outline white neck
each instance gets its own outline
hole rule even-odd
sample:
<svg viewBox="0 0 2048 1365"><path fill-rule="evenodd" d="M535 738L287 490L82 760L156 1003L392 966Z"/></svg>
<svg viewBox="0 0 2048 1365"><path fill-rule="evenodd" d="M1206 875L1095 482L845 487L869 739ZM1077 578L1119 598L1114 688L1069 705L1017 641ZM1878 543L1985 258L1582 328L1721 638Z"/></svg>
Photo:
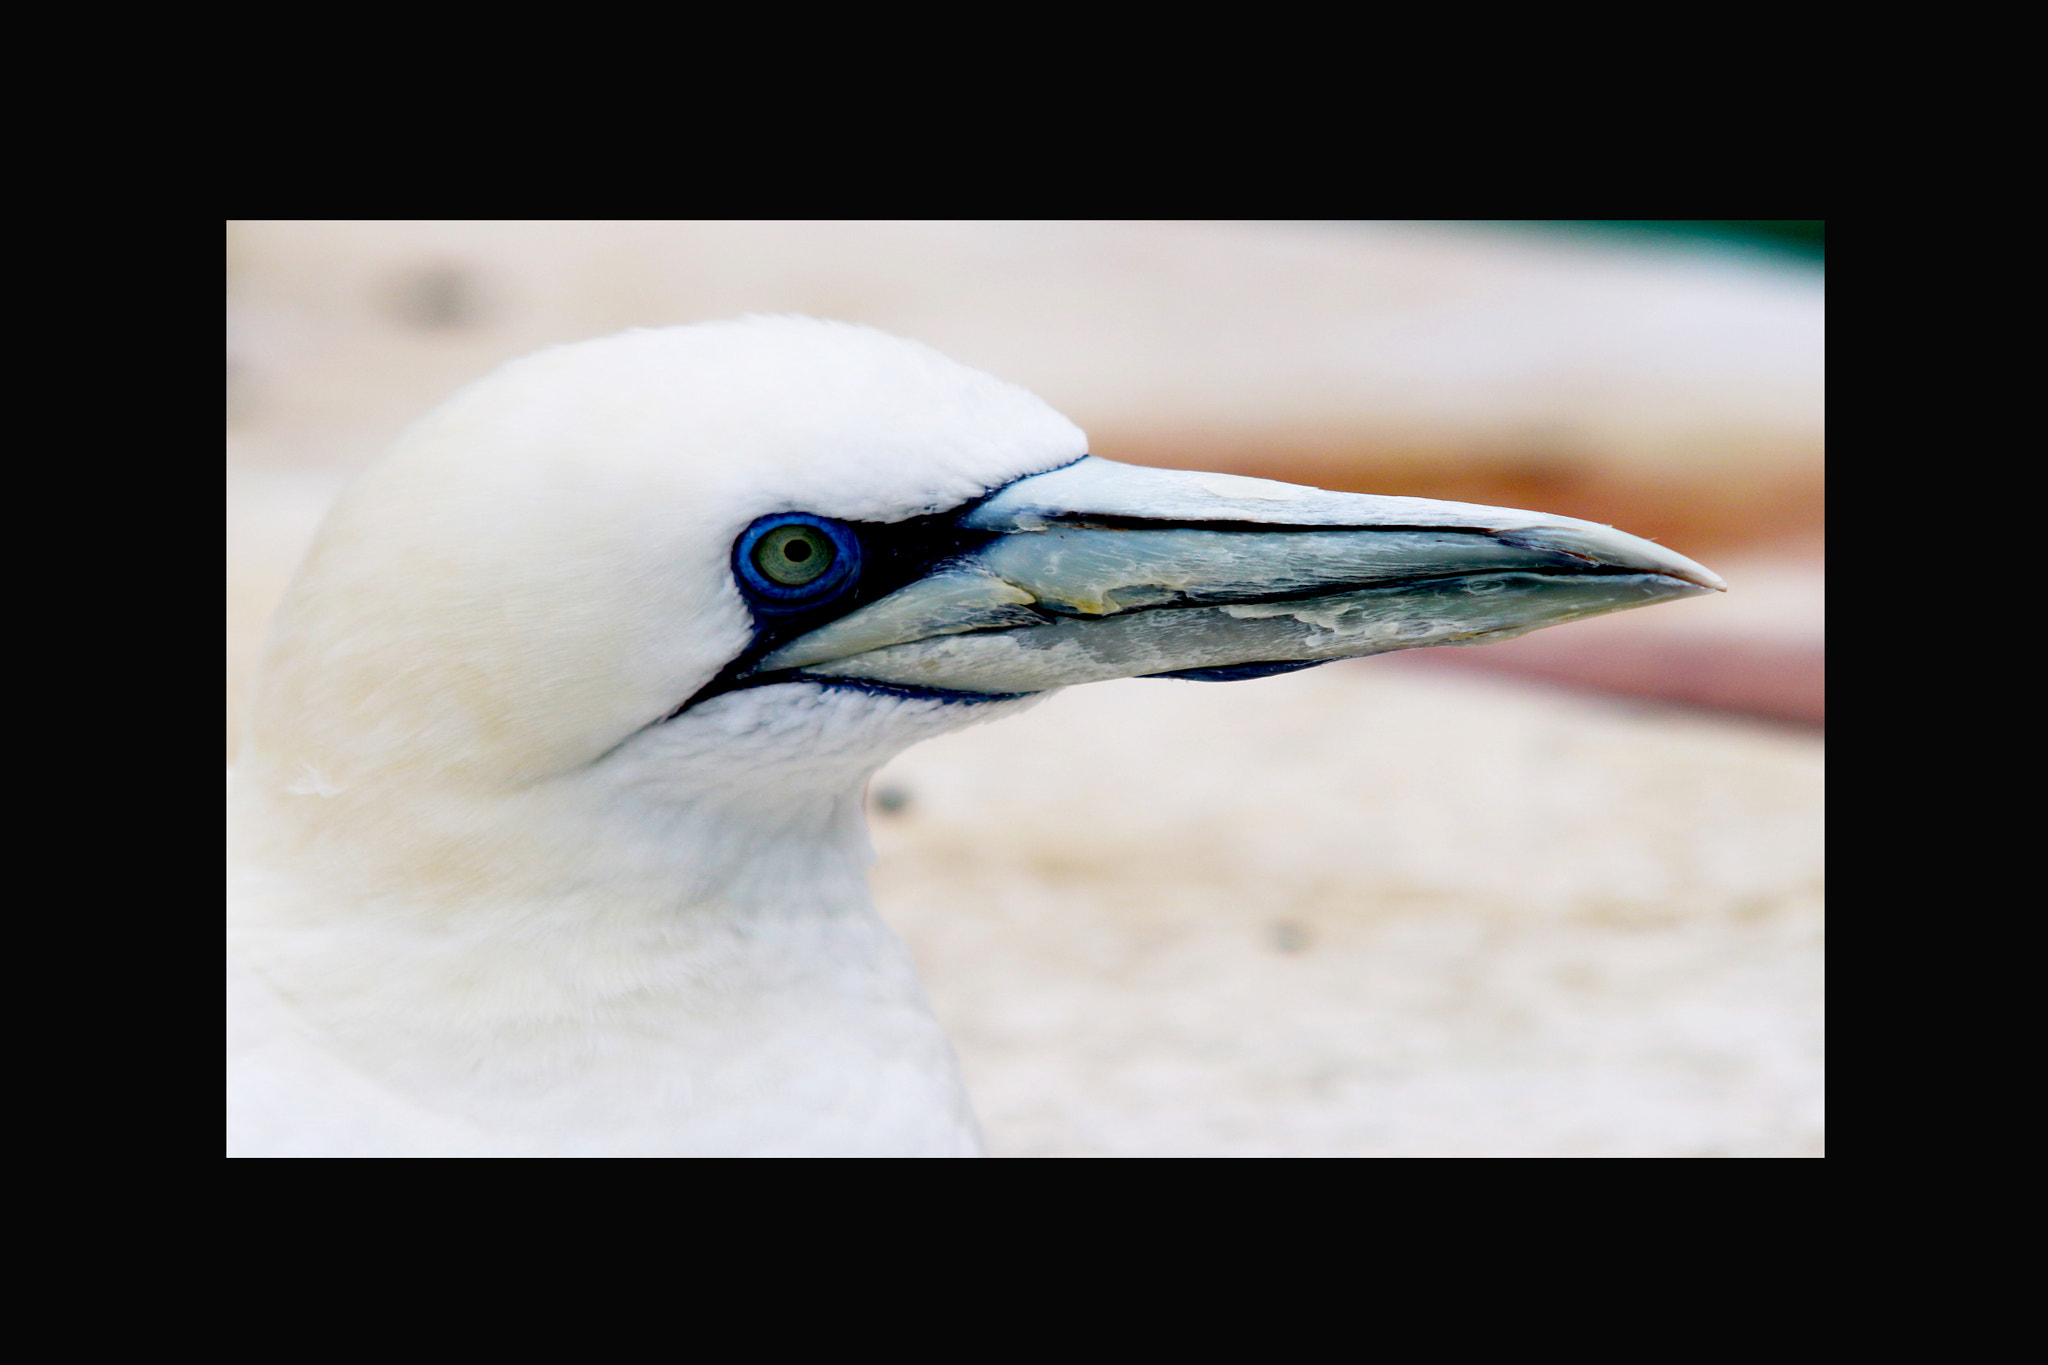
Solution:
<svg viewBox="0 0 2048 1365"><path fill-rule="evenodd" d="M961 708L919 707L906 728L900 702L826 700L845 720L791 753L758 722L788 711L788 700L738 695L695 722L652 730L599 765L506 792L339 792L257 763L246 792L237 778L236 952L324 1054L341 1060L409 1115L424 1111L493 1150L600 1154L941 1153L975 1150L976 1137L950 1046L932 1016L905 949L874 911L862 875L870 858L859 798L868 773L917 731L957 726ZM408 1117L388 1140L405 1145Z"/></svg>

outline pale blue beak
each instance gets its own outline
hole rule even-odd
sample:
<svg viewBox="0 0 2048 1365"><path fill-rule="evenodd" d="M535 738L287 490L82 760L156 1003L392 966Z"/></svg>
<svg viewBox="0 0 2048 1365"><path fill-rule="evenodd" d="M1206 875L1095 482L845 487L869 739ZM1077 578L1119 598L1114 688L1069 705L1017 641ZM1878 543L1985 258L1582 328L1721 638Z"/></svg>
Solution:
<svg viewBox="0 0 2048 1365"><path fill-rule="evenodd" d="M1024 693L1119 677L1161 675L1231 678L1406 648L1487 643L1577 619L1726 588L1711 571L1652 542L1595 523L1517 510L1410 498L1344 494L1257 479L1136 467L1091 457L1010 485L963 514L959 526L996 536L896 592L779 647L753 670L987 694Z"/></svg>

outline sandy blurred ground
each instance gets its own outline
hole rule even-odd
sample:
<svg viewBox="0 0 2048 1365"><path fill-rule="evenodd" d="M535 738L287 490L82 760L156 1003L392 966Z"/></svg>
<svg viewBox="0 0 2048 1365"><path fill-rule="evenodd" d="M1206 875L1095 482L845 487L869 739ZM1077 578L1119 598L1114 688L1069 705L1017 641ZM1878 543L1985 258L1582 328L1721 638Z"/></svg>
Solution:
<svg viewBox="0 0 2048 1365"><path fill-rule="evenodd" d="M1818 273L1754 255L1567 240L1528 231L1415 225L237 223L229 226L229 731L270 611L332 496L408 421L503 359L623 328L784 310L872 323L1031 387L1088 429L1095 454L1373 491L1462 498L1588 516L1661 538L1724 573L1733 591L1470 650L1427 650L1232 686L1137 680L1062 693L1023 717L913 749L876 781L877 900L910 942L962 1054L994 1152L1015 1154L1808 1155L1820 1151L1821 288Z"/></svg>
<svg viewBox="0 0 2048 1365"><path fill-rule="evenodd" d="M1135 680L1061 693L1022 717L922 745L893 762L873 788L877 898L909 940L960 1051L994 1151L1022 1155L1806 1155L1820 1152L1821 755L1810 737L1723 718L1536 692L1497 678L1380 668L1370 659L1242 685Z"/></svg>

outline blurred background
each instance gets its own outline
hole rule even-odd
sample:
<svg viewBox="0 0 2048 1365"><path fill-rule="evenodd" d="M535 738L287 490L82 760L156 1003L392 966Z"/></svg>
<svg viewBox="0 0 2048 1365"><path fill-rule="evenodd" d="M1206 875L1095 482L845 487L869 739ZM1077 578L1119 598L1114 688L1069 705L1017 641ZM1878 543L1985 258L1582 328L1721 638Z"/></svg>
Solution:
<svg viewBox="0 0 2048 1365"><path fill-rule="evenodd" d="M874 324L1032 389L1081 425L1104 458L1570 513L1658 539L1720 571L1731 592L1557 628L1484 649L1420 650L1232 686L1139 680L1069 690L1020 718L920 746L887 768L872 787L877 902L910 943L963 1062L996 1155L1819 1155L1820 1149L1823 234L1817 221L1708 222L1078 223L241 222L228 224L228 744L269 615L331 499L404 425L495 365L538 348L630 328L784 311Z"/></svg>

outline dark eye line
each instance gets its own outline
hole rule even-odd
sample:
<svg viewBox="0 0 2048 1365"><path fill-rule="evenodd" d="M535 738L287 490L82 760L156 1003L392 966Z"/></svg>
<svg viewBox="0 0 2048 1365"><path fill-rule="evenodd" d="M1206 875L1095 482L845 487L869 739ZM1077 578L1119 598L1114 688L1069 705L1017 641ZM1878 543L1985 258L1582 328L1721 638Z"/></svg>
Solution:
<svg viewBox="0 0 2048 1365"><path fill-rule="evenodd" d="M845 614L886 597L941 566L998 538L998 532L963 529L956 520L979 503L979 499L960 507L890 523L838 522L806 513L783 513L758 520L736 540L733 560L735 581L755 620L755 639L708 683L654 724L671 720L704 701L728 691L774 680L763 675L745 676L756 661L780 645ZM837 536L820 530L821 544L836 555L843 547L857 565L827 591L812 594L799 590L758 591L748 575L766 576L751 560L764 536L791 525L832 527ZM835 569L828 565L819 581L832 581Z"/></svg>
<svg viewBox="0 0 2048 1365"><path fill-rule="evenodd" d="M790 639L879 599L1000 537L998 532L962 528L959 521L1012 483L1049 471L1035 469L988 488L980 495L955 506L893 522L830 522L848 535L860 558L860 569L836 592L798 610L782 611L766 607L760 597L749 591L740 566L741 552L752 550L754 531L769 525L808 524L826 521L806 513L786 513L756 521L735 544L735 575L742 595L754 616L755 638L709 682L650 726L673 720L701 702L766 678L746 679L746 674L755 662ZM1054 468L1064 468L1090 457L1084 452ZM866 690L890 690L876 685L848 683Z"/></svg>

